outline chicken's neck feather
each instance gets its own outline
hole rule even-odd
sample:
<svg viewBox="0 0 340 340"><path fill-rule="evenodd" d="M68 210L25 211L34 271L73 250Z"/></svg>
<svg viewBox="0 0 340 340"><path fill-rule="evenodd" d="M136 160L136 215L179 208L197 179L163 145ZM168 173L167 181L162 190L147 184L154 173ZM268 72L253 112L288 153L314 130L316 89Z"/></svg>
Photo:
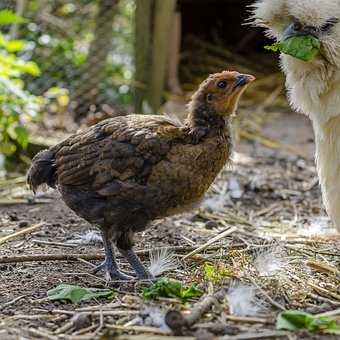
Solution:
<svg viewBox="0 0 340 340"><path fill-rule="evenodd" d="M227 123L226 117L224 117L220 114L216 112L210 107L206 104L202 102L193 102L189 104L189 113L187 118L187 122L188 126L192 129L200 129L204 130L207 134L213 132L217 132L223 130L228 126L228 121Z"/></svg>
<svg viewBox="0 0 340 340"><path fill-rule="evenodd" d="M316 135L322 137L325 125L333 118L340 116L340 97L338 94L340 90L340 74L339 69L324 61L317 61L313 63L307 63L299 61L294 58L287 56L282 56L282 67L287 77L286 81L290 102L292 106L296 111L301 112L309 116L312 121Z"/></svg>

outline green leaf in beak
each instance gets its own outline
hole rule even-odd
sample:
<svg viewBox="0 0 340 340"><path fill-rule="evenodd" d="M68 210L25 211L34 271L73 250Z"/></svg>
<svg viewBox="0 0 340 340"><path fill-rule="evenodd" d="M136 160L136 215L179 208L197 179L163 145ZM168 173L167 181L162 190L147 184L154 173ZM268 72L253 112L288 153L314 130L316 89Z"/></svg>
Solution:
<svg viewBox="0 0 340 340"><path fill-rule="evenodd" d="M317 57L320 52L321 44L320 40L315 37L311 35L306 35L302 36L295 36L276 43L270 46L265 46L265 49L275 52L280 52L294 57L301 60L308 62L313 61Z"/></svg>

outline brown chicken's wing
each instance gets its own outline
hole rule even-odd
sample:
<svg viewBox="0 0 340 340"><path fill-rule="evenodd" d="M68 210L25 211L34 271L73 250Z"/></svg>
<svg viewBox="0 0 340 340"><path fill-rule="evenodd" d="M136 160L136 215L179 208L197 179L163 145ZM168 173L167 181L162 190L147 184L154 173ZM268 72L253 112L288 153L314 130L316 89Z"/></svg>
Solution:
<svg viewBox="0 0 340 340"><path fill-rule="evenodd" d="M108 194L107 185L117 181L127 181L142 185L145 184L153 166L166 156L171 147L172 141L182 139L184 129L163 116L147 116L131 115L107 120L73 136L61 143L56 153L57 176L59 185L91 185L93 190Z"/></svg>

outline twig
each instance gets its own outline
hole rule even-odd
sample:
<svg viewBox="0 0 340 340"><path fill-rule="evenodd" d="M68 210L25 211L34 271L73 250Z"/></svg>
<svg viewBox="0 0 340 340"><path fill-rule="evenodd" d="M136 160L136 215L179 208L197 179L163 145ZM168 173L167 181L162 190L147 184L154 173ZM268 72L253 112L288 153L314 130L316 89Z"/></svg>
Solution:
<svg viewBox="0 0 340 340"><path fill-rule="evenodd" d="M287 337L289 333L284 331L266 331L266 332L246 333L238 335L232 336L225 336L220 339L223 340L245 340L258 339L273 338L273 339L277 337Z"/></svg>
<svg viewBox="0 0 340 340"><path fill-rule="evenodd" d="M41 222L39 223L24 229L18 231L14 233L1 238L0 239L0 244L2 244L19 236L23 235L28 234L40 228L46 223L43 222Z"/></svg>
<svg viewBox="0 0 340 340"><path fill-rule="evenodd" d="M323 272L329 272L336 275L336 276L340 277L340 271L336 268L327 264L327 263L320 262L318 261L309 260L305 263L310 267L314 269L319 270L320 270Z"/></svg>
<svg viewBox="0 0 340 340"><path fill-rule="evenodd" d="M227 230L209 240L204 244L200 246L182 258L184 260L206 249L212 244L225 237L233 233L239 229L236 227L232 227Z"/></svg>
<svg viewBox="0 0 340 340"><path fill-rule="evenodd" d="M310 282L306 281L306 282L301 279L295 275L290 272L287 273L292 277L292 278L301 283L306 284L315 290L319 292L321 292L336 299L340 301L340 295L338 294L321 287L318 286Z"/></svg>
<svg viewBox="0 0 340 340"><path fill-rule="evenodd" d="M73 248L78 246L77 245L64 243L58 242L47 241L43 240L34 239L30 241L36 244L48 245L57 246Z"/></svg>
<svg viewBox="0 0 340 340"><path fill-rule="evenodd" d="M183 334L183 328L189 328L195 324L202 316L206 312L211 309L211 307L224 299L227 291L223 289L212 295L207 295L199 302L194 305L189 315L183 315L180 311L174 310L170 310L166 313L165 318L165 322L175 335L179 335Z"/></svg>
<svg viewBox="0 0 340 340"><path fill-rule="evenodd" d="M135 310L120 310L116 311L95 311L81 312L80 314L84 315L101 316L101 315L106 316L119 316L124 315L122 316L129 315L138 315L139 313L139 311ZM51 313L56 314L73 315L78 313L79 312L64 310L55 309L51 311L53 312Z"/></svg>
<svg viewBox="0 0 340 340"><path fill-rule="evenodd" d="M0 264L9 263L36 262L35 261L43 262L52 261L78 261L78 259L87 260L102 260L105 258L104 254L36 254L34 255L7 256L0 257ZM153 251L159 251L163 249L173 250L179 252L184 252L192 250L198 248L194 247L173 246L175 247L162 247L153 249ZM140 250L135 252L139 255L149 255L150 251L149 248L145 250ZM217 250L225 247L222 246L212 246L205 248L211 250Z"/></svg>
<svg viewBox="0 0 340 340"><path fill-rule="evenodd" d="M261 318L253 317L246 317L231 315L226 315L226 319L232 321L238 322L253 323L269 324L273 324L274 323L273 320Z"/></svg>
<svg viewBox="0 0 340 340"><path fill-rule="evenodd" d="M261 292L273 306L283 311L287 310L286 309L286 308L271 298L265 290L259 286L253 278L249 278L250 281L255 285L257 289L261 291Z"/></svg>
<svg viewBox="0 0 340 340"><path fill-rule="evenodd" d="M333 306L340 306L340 302L335 301L330 299L323 296L318 295L311 292L307 292L308 296L320 302L325 302Z"/></svg>
<svg viewBox="0 0 340 340"><path fill-rule="evenodd" d="M325 312L318 314L314 315L317 317L332 317L340 315L340 308L332 311Z"/></svg>
<svg viewBox="0 0 340 340"><path fill-rule="evenodd" d="M93 333L93 337L96 337L100 331L101 331L104 326L104 314L102 308L100 308L100 316L99 314L100 318L99 317L100 321L99 325Z"/></svg>
<svg viewBox="0 0 340 340"><path fill-rule="evenodd" d="M42 337L43 339L54 340L58 340L58 337L51 335L41 330L36 329L32 328L28 328L30 329L27 329L28 333L29 333L34 336Z"/></svg>
<svg viewBox="0 0 340 340"><path fill-rule="evenodd" d="M155 327L139 326L125 326L110 324L106 324L106 327L109 329L119 330L128 331L133 331L146 333L150 333L162 335L169 335L170 333L169 331L163 330L160 329Z"/></svg>
<svg viewBox="0 0 340 340"><path fill-rule="evenodd" d="M37 254L36 255L32 255L10 256L4 256L0 257L0 264L9 263L34 262L37 261L41 262L52 261L77 261L77 257L86 260L104 260L104 254Z"/></svg>
<svg viewBox="0 0 340 340"><path fill-rule="evenodd" d="M0 310L2 310L2 309L15 303L25 297L26 297L26 295L22 295L20 296L19 296L8 302L3 304L4 305L0 306Z"/></svg>

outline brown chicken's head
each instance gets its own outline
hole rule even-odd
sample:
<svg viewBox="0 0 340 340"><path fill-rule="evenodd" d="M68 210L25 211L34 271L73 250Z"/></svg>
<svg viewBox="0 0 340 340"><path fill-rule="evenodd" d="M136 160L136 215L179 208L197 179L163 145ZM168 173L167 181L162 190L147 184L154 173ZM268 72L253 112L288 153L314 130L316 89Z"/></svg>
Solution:
<svg viewBox="0 0 340 340"><path fill-rule="evenodd" d="M237 108L239 99L249 84L255 80L255 77L251 75L243 74L233 71L224 71L220 73L210 75L200 86L198 90L194 95L191 103L189 107L190 111L192 112L202 107L207 111L223 116L228 116L234 114Z"/></svg>

